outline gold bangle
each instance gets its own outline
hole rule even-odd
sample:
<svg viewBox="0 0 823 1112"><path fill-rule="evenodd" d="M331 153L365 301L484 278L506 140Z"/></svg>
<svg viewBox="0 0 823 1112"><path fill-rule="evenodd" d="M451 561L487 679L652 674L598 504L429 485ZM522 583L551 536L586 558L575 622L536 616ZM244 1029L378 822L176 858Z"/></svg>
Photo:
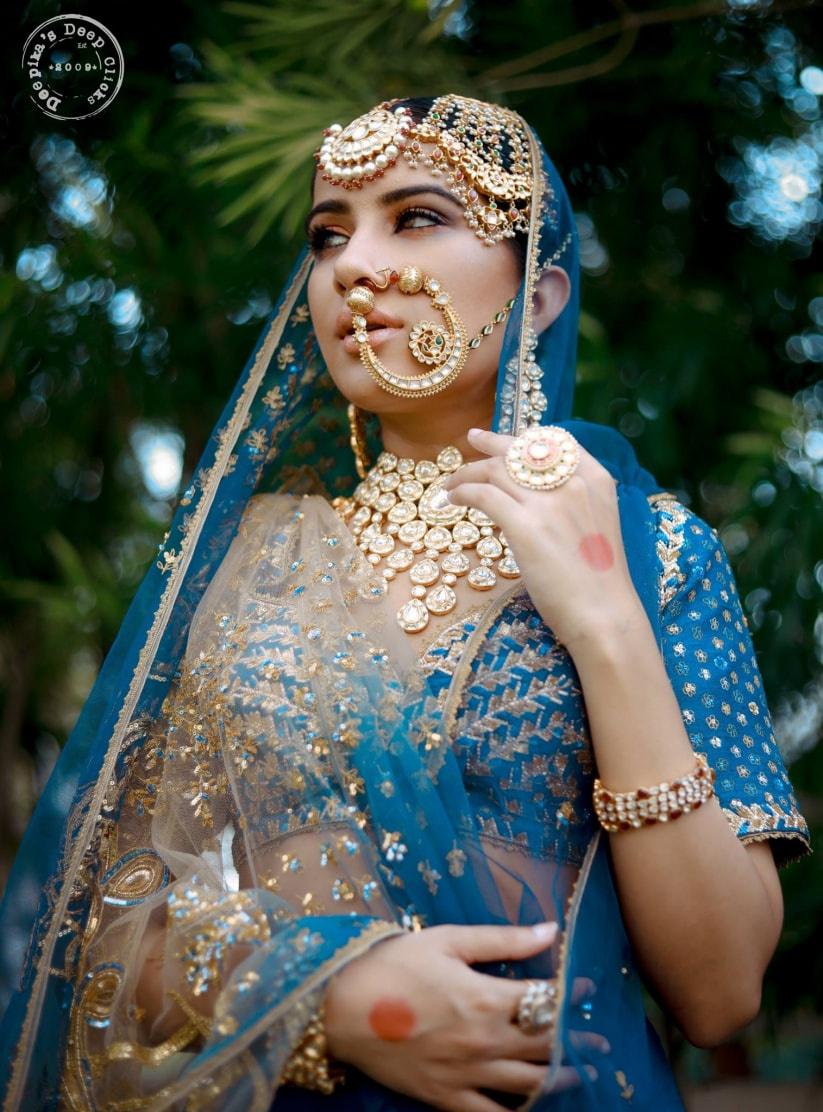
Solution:
<svg viewBox="0 0 823 1112"><path fill-rule="evenodd" d="M715 772L708 764L706 757L702 754L696 754L697 764L695 771L686 776L648 788L639 788L633 792L617 793L606 790L599 779L594 781L593 800L596 815L602 827L609 833L613 833L674 820L691 811L695 810L714 795Z"/></svg>
<svg viewBox="0 0 823 1112"><path fill-rule="evenodd" d="M326 1095L331 1094L337 1085L345 1080L345 1069L339 1064L332 1062L328 1054L328 1048L324 1022L324 1011L322 1003L308 1022L300 1043L296 1046L287 1062L280 1083L288 1083L305 1089L318 1091Z"/></svg>

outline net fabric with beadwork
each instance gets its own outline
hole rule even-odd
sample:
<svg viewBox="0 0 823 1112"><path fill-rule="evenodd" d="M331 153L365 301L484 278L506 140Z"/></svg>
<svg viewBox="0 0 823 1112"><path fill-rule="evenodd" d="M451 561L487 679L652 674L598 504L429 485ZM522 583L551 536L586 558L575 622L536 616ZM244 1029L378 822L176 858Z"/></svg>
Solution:
<svg viewBox="0 0 823 1112"><path fill-rule="evenodd" d="M560 921L562 944L539 960L486 970L508 976L558 976L560 1008L539 1108L612 1108L675 1109L680 1103L655 1037L647 1031L641 992L590 803L593 760L577 672L518 584L460 613L419 647L397 626L378 575L330 503L357 486L345 407L319 356L304 294L310 259L302 257L265 327L176 513L169 536L148 572L28 830L3 907L3 963L13 993L3 1026L6 1107L263 1109L313 1106L310 1094L277 1088L284 1065L334 972L385 938L417 925ZM578 316L579 271L573 213L560 178L534 135L523 124L530 160L528 239L525 281L508 317L498 374L494 429L515 434L534 422L562 424L618 478L619 505L629 567L653 628L660 633L657 516L648 496L659 489L617 432L571 418ZM573 292L565 309L538 341L530 331L533 284L551 262L568 270ZM414 1105L361 1076L322 1101L368 1112ZM598 1068L566 1094L555 1087L560 1063ZM576 1032L606 1034L613 1051L604 1062Z"/></svg>

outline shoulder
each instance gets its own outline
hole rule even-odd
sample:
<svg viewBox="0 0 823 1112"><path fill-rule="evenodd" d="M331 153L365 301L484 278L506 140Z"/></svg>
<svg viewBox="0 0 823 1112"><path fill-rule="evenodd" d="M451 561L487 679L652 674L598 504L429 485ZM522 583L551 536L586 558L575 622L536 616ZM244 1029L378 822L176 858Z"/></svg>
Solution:
<svg viewBox="0 0 823 1112"><path fill-rule="evenodd" d="M696 589L714 564L722 567L732 579L725 551L717 531L703 519L669 492L665 491L647 496L653 511L659 574L659 593L661 610L667 607L678 595Z"/></svg>

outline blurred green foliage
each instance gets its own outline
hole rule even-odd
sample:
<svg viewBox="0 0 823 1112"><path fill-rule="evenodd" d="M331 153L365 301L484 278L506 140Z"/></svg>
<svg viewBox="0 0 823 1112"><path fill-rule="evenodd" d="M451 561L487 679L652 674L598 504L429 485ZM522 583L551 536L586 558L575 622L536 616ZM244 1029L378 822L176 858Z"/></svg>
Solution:
<svg viewBox="0 0 823 1112"><path fill-rule="evenodd" d="M746 146L816 134L823 166L820 117L798 91L802 68L820 65L821 11L814 3L639 4L633 19L624 0L476 2L329 0L171 6L159 25L136 6L86 5L117 35L127 60L124 87L107 111L76 124L49 120L30 103L17 75L19 44L53 6L32 3L6 37L0 244L0 493L5 514L0 569L0 762L0 852L6 866L48 769L70 728L127 604L165 531L173 499L147 487L135 431L180 433L184 485L297 251L319 131L387 97L457 91L506 101L535 125L569 186L586 251L577 414L619 426L660 480L720 530L736 570L775 719L807 817L820 831L823 749L815 747L823 714L823 526L823 396L813 331L823 314L823 281L813 255L816 223L786 239L732 207L746 185ZM785 872L786 935L767 982L768 1014L776 1020L821 1007L823 980L816 939L823 919L820 853Z"/></svg>

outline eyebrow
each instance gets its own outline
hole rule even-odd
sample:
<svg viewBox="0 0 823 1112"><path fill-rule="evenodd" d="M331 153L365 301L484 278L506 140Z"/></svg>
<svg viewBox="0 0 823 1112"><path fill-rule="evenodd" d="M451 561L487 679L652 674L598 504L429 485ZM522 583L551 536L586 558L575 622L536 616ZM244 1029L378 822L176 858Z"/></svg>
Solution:
<svg viewBox="0 0 823 1112"><path fill-rule="evenodd" d="M449 202L456 207L462 209L460 202L448 191L435 185L402 187L385 193L380 196L377 202L383 207L389 207L401 201L425 194L431 194L439 197ZM304 224L304 228L307 235L312 221L317 215L324 213L330 213L342 215L349 214L352 208L350 203L341 199L329 199L314 206L307 216Z"/></svg>

